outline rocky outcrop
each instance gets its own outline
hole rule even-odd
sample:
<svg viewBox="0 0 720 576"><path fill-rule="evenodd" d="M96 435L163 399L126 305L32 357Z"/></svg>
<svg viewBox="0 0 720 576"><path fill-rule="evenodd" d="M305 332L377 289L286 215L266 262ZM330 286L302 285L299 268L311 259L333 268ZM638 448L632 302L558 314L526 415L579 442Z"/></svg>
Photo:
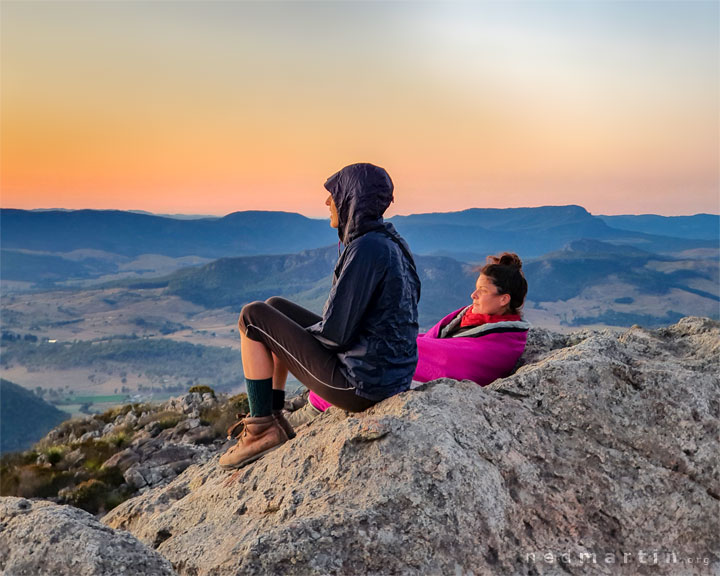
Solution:
<svg viewBox="0 0 720 576"><path fill-rule="evenodd" d="M134 537L126 532L112 530L99 522L89 513L70 506L61 506L45 501L31 501L21 498L7 497L0 499L0 573L9 576L106 576L110 575L143 576L170 576L175 574L169 562L154 550L141 543Z"/></svg>
<svg viewBox="0 0 720 576"><path fill-rule="evenodd" d="M150 487L164 484L171 480L191 464L207 461L217 450L218 446L206 446L214 441L215 436L210 426L201 426L199 418L185 420L166 430L160 430L158 426L151 427L140 434L133 440L128 448L115 454L103 463L104 468L116 467L123 471L124 478L128 485L135 489L142 491Z"/></svg>
<svg viewBox="0 0 720 576"><path fill-rule="evenodd" d="M206 462L222 445L224 439L218 439L218 430L199 416L209 411L217 414L224 406L211 394L190 393L145 410L141 407L117 414L110 422L104 422L101 415L70 421L64 426L50 432L43 441L44 446L70 446L64 452L58 468L72 471L83 464L86 456L81 448L72 449L73 446L94 443L111 447L120 444L127 446L114 453L102 463L102 470L117 468L125 481L124 490L141 493L151 487L167 484L191 464ZM75 486L60 490L58 501L74 503ZM38 455L38 463L48 465L46 453Z"/></svg>
<svg viewBox="0 0 720 576"><path fill-rule="evenodd" d="M225 440L227 427L235 421L238 412L246 411L246 395L217 398L209 387L194 387L201 389L160 404L135 404L115 407L101 414L67 420L49 433L29 451L2 459L0 495L26 498L43 497L57 503L74 505L94 514L103 514L123 500L154 487L165 485L193 463L203 463L220 450Z"/></svg>
<svg viewBox="0 0 720 576"><path fill-rule="evenodd" d="M608 331L564 337L540 334L527 352L533 358L512 376L483 389L467 382L437 381L389 399L359 415L332 409L299 431L296 438L252 465L234 473L219 469L216 456L204 464L189 466L177 479L121 504L102 520L113 529L126 529L170 560L178 574L207 575L266 574L720 574L720 324L706 319L690 318L655 332L634 327L619 336Z"/></svg>
<svg viewBox="0 0 720 576"><path fill-rule="evenodd" d="M172 399L160 407L161 413L174 412L179 415L180 420L171 427L163 429L161 423L156 420L150 422L136 435L128 448L114 455L103 464L103 468L117 467L122 471L126 483L132 488L142 492L151 487L165 484L174 478L191 464L206 462L218 449L222 442L213 444L217 435L211 426L202 422L200 418L202 409L213 409L218 405L218 401L213 394L190 393L184 396ZM135 426L143 421L142 414L139 419L135 418L130 424ZM134 415L131 411L120 424L128 425L127 418Z"/></svg>

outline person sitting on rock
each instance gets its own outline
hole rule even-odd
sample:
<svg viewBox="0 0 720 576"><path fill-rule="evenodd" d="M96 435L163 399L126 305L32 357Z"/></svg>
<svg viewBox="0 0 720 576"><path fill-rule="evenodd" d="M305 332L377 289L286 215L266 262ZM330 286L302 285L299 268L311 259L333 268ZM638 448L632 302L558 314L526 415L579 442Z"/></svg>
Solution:
<svg viewBox="0 0 720 576"><path fill-rule="evenodd" d="M331 290L321 317L285 299L274 297L265 302L253 302L243 307L239 320L242 359L251 414L243 420L237 443L220 458L219 465L225 468L236 468L250 463L294 436L293 428L282 415L285 382L289 371L319 397L347 411L361 411L390 396L409 389L417 361L418 305L420 294L420 281L410 249L391 224L383 222L383 214L393 200L393 183L385 169L363 162L348 166L331 176L324 184L329 193L326 203L330 210L330 225L338 230L339 239L344 248L335 267Z"/></svg>
<svg viewBox="0 0 720 576"><path fill-rule="evenodd" d="M511 373L524 350L530 325L522 320L520 313L528 288L527 282L522 272L522 262L516 254L507 252L497 256L488 256L486 265L480 269L475 291L471 294L472 304L448 314L427 332L419 335L417 340L419 358L414 377L414 381L425 382L440 378L449 378L457 380L470 380L484 386Z"/></svg>
<svg viewBox="0 0 720 576"><path fill-rule="evenodd" d="M499 256L488 256L486 265L480 269L475 291L471 294L472 304L450 313L428 331L418 336L418 362L413 379L419 382L425 382L440 378L449 378L457 380L471 380L483 386L510 374L524 350L530 325L522 320L519 312L527 292L527 282L522 272L522 262L515 253L504 253ZM288 416L296 425L307 422L323 412L331 405L311 391L306 406Z"/></svg>

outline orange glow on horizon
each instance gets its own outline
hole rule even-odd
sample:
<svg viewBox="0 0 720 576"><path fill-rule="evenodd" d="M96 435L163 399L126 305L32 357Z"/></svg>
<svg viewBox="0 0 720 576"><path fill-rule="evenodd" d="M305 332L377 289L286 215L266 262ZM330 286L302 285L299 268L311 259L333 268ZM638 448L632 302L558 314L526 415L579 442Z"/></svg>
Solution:
<svg viewBox="0 0 720 576"><path fill-rule="evenodd" d="M2 97L0 207L138 209L161 213L223 214L247 209L284 210L325 218L323 181L349 162L368 161L387 167L396 184L396 201L389 214L456 211L468 208L578 204L597 214L647 213L684 214L720 211L720 124L717 4L587 3L558 10L552 5L442 4L244 3L6 3L2 5Z"/></svg>

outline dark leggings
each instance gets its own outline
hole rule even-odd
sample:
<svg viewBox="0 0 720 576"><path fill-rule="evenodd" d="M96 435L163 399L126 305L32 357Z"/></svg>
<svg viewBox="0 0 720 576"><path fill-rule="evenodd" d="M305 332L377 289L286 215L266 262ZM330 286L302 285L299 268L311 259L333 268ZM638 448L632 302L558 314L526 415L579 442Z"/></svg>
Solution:
<svg viewBox="0 0 720 576"><path fill-rule="evenodd" d="M357 412L364 410L377 403L356 395L354 384L348 381L341 372L339 359L336 354L326 348L310 333L304 329L320 321L321 317L285 299L278 297L273 297L264 302L252 302L243 307L239 320L239 328L248 338L262 343L285 363L291 373L304 385L325 400L336 406L348 411Z"/></svg>

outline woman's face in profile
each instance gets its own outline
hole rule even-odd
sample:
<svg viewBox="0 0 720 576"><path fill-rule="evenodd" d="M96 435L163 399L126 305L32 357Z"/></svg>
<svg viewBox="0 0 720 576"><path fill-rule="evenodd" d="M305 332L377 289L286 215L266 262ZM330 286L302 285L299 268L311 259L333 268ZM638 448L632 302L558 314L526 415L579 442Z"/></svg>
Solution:
<svg viewBox="0 0 720 576"><path fill-rule="evenodd" d="M492 315L505 313L511 297L507 294L499 294L497 288L489 277L481 273L476 282L476 289L471 295L473 303L472 308L472 312L476 314L488 314Z"/></svg>
<svg viewBox="0 0 720 576"><path fill-rule="evenodd" d="M329 207L330 213L330 226L333 228L338 228L339 224L339 219L337 209L331 194L328 196L325 203Z"/></svg>

